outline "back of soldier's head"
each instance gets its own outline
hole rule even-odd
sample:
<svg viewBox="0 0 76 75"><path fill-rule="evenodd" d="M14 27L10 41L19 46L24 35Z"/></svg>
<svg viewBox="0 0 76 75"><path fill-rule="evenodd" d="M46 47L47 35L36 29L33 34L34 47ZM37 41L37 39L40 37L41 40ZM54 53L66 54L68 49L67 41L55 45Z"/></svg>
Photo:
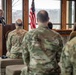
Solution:
<svg viewBox="0 0 76 75"><path fill-rule="evenodd" d="M22 21L21 19L17 19L15 25L20 27L23 26Z"/></svg>
<svg viewBox="0 0 76 75"><path fill-rule="evenodd" d="M49 17L47 11L43 10L42 10L38 12L37 16L37 20L41 22L42 23L44 23L48 21L49 19Z"/></svg>

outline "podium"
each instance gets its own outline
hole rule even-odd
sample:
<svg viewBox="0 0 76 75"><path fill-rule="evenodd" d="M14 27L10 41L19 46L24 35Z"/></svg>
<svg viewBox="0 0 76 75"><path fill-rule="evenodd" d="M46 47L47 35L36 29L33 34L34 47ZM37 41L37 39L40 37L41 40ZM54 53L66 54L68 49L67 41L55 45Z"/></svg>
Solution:
<svg viewBox="0 0 76 75"><path fill-rule="evenodd" d="M15 24L7 25L3 26L5 25L0 24L0 56L5 55L7 51L6 48L6 43L7 37L9 32L15 29Z"/></svg>

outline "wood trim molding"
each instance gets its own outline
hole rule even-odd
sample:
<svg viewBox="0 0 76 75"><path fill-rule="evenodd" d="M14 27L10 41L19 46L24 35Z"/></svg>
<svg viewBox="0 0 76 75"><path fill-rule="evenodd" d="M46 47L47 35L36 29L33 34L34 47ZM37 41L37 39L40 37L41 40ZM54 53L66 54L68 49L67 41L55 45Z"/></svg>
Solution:
<svg viewBox="0 0 76 75"><path fill-rule="evenodd" d="M66 14L67 6L67 2L66 1L68 0L62 0L62 28L60 29L65 30L66 28Z"/></svg>
<svg viewBox="0 0 76 75"><path fill-rule="evenodd" d="M23 19L24 29L27 30L28 30L28 18L29 20L28 15L28 2L30 1L26 0L23 0Z"/></svg>
<svg viewBox="0 0 76 75"><path fill-rule="evenodd" d="M6 22L7 24L11 24L12 22L12 0L7 0L6 3L6 12L7 10L6 15Z"/></svg>

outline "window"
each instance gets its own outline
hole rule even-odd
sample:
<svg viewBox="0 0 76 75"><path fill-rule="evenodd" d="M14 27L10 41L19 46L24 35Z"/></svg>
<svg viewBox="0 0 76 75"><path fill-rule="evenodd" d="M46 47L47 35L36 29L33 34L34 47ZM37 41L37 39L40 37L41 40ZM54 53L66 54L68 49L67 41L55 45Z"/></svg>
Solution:
<svg viewBox="0 0 76 75"><path fill-rule="evenodd" d="M12 0L12 23L16 23L15 22L18 18L22 19L22 1L24 0Z"/></svg>
<svg viewBox="0 0 76 75"><path fill-rule="evenodd" d="M0 0L0 9L2 9L2 0Z"/></svg>
<svg viewBox="0 0 76 75"><path fill-rule="evenodd" d="M66 26L67 29L72 28L73 28L73 27L75 20L74 21L75 17L75 7L74 9L75 5L75 1L67 1L67 20L66 18L67 26L66 24L67 28Z"/></svg>
<svg viewBox="0 0 76 75"><path fill-rule="evenodd" d="M47 0L49 1L45 0L34 0L35 5L35 9L36 13L37 14L39 10L43 9L47 11L49 15L50 19L50 20L53 24L53 29L60 29L61 27L60 23L61 25L61 0ZM29 11L31 7L32 0L29 0ZM29 22L30 24L30 20L29 18ZM29 29L30 31L30 27L29 25ZM38 27L37 24L36 27Z"/></svg>

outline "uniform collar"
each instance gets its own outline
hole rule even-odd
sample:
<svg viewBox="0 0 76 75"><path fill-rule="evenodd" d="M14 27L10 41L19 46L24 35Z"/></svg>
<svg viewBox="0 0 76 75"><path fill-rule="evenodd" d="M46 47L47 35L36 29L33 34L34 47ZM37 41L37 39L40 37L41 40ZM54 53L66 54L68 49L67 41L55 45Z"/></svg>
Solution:
<svg viewBox="0 0 76 75"><path fill-rule="evenodd" d="M39 28L42 28L40 27L44 28L48 28L48 26L44 25L39 25L38 29Z"/></svg>

